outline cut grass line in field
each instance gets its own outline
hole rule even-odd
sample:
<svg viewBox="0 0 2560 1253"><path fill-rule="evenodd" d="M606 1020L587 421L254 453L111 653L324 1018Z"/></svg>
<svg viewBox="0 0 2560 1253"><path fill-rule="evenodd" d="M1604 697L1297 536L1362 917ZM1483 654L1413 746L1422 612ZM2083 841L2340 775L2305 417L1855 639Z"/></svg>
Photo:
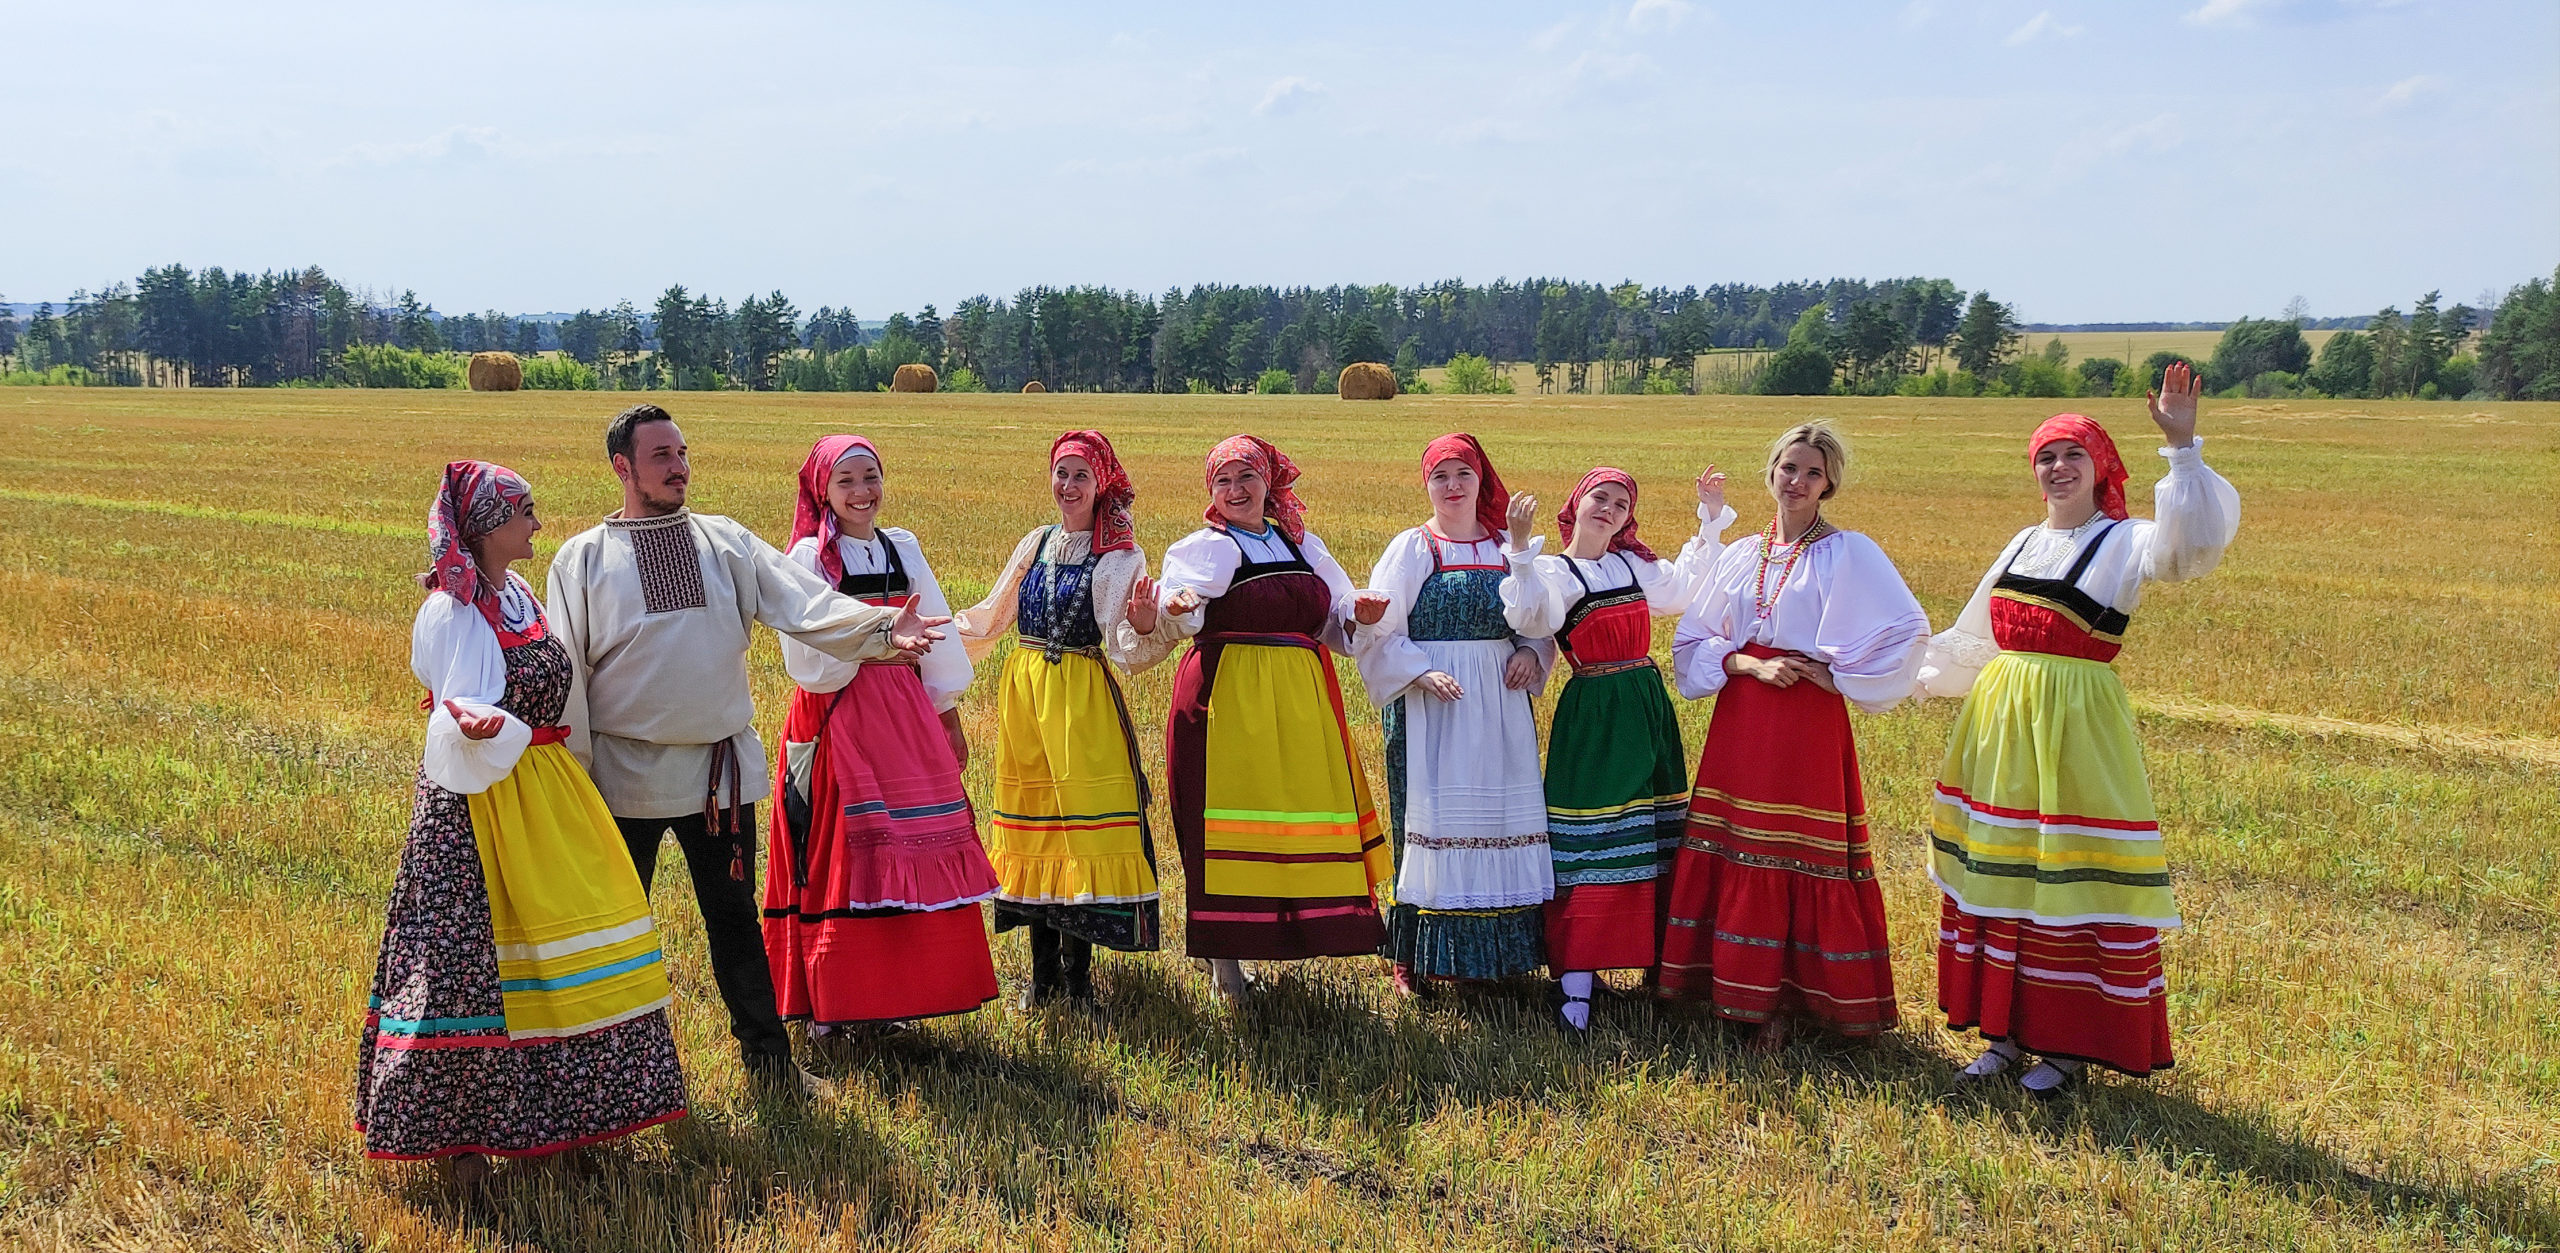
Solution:
<svg viewBox="0 0 2560 1253"><path fill-rule="evenodd" d="M2271 729L2313 737L2343 736L2361 738L2401 748L2440 753L2457 753L2501 757L2528 765L2560 768L2560 741L2535 737L2511 737L2484 735L2441 726L2384 724L2318 716L2290 714L2244 707L2135 696L2133 703L2139 713L2181 720L2206 722L2236 729Z"/></svg>
<svg viewBox="0 0 2560 1253"><path fill-rule="evenodd" d="M422 533L421 525L410 522L391 523L254 510L225 510L178 502L129 500L68 493L0 489L0 499L134 513L143 513L197 520L225 521L399 538L413 540Z"/></svg>

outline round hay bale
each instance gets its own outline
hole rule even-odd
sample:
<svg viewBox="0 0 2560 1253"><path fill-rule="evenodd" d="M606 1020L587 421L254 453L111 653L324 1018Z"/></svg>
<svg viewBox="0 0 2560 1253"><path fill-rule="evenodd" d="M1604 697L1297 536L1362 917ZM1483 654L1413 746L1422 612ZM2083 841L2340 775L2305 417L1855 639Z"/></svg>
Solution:
<svg viewBox="0 0 2560 1253"><path fill-rule="evenodd" d="M931 367L918 363L899 365L894 374L890 390L894 392L917 393L932 393L938 389L938 377Z"/></svg>
<svg viewBox="0 0 2560 1253"><path fill-rule="evenodd" d="M1048 391L1040 380L1035 379L1027 382L1021 390L1023 394L1037 394L1044 393Z"/></svg>
<svg viewBox="0 0 2560 1253"><path fill-rule="evenodd" d="M522 366L516 355L510 352L475 352L469 359L467 370L468 386L472 391L516 391L522 388Z"/></svg>
<svg viewBox="0 0 2560 1253"><path fill-rule="evenodd" d="M1372 362L1356 362L1344 367L1338 379L1338 394L1345 400L1385 400L1394 398L1398 393L1394 374L1388 366Z"/></svg>

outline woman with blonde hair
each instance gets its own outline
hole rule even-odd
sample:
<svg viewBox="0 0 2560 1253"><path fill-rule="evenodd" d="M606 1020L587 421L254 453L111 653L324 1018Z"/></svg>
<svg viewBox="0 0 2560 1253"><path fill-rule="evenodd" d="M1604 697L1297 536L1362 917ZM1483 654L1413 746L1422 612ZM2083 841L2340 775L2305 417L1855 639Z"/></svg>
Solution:
<svg viewBox="0 0 2560 1253"><path fill-rule="evenodd" d="M1861 780L1848 706L1881 713L1910 694L1929 633L1926 616L1885 553L1867 536L1830 525L1821 511L1847 480L1848 452L1834 427L1817 420L1788 429L1771 446L1764 478L1777 509L1757 540L1727 546L1674 637L1675 683L1688 699L1716 698L1673 874L1660 980L1667 995L1701 997L1719 1017L1758 1025L1754 1051L1783 1048L1794 1017L1806 1017L1844 1036L1871 1036L1899 1021L1882 898L1874 876Z"/></svg>

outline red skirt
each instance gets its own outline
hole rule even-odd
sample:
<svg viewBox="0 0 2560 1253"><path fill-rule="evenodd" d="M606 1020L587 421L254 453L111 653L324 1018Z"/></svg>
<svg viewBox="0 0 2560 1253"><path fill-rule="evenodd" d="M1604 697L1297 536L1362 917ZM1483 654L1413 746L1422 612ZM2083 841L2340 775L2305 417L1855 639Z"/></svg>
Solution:
<svg viewBox="0 0 2560 1253"><path fill-rule="evenodd" d="M1840 1034L1862 1037L1893 1028L1899 1019L1882 897L1874 877L1858 762L1845 701L1807 681L1782 688L1736 676L1717 698L1692 795L1686 835L1675 858L1660 980L1666 993L1704 998L1719 1016L1758 1024L1782 1014L1809 1018ZM1781 654L1754 644L1743 651L1759 658Z"/></svg>
<svg viewBox="0 0 2560 1253"><path fill-rule="evenodd" d="M972 1011L999 995L980 904L928 910L848 907L849 892L882 876L856 869L853 844L876 842L876 832L849 832L839 771L829 765L838 751L893 753L895 736L943 736L939 723L870 721L864 744L836 744L824 718L834 694L796 692L784 728L785 741L817 743L809 780L810 800L805 873L795 860L785 803L788 754L777 766L763 924L778 1010L784 1017L830 1024L924 1018ZM913 672L901 670L877 677L914 683ZM867 667L857 684L886 668ZM964 868L958 877L972 880L978 872ZM992 892L992 869L983 872Z"/></svg>
<svg viewBox="0 0 2560 1253"><path fill-rule="evenodd" d="M2173 1065L2158 929L2110 924L2048 927L2024 920L1968 915L1943 896L1938 955L1939 1003L1954 1030L1977 1028L1985 1038L2010 1041L2031 1054L2095 1063L2138 1077Z"/></svg>
<svg viewBox="0 0 2560 1253"><path fill-rule="evenodd" d="M1663 923L1661 878L1632 882L1561 887L1543 909L1548 967L1555 973L1625 969L1650 969L1656 960Z"/></svg>

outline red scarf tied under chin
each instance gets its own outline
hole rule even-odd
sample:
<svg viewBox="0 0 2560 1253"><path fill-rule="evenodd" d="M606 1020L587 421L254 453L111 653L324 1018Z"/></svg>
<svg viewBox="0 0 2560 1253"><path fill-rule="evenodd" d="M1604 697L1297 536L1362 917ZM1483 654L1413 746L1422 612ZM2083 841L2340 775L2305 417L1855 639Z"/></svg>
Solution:
<svg viewBox="0 0 2560 1253"><path fill-rule="evenodd" d="M1635 480L1625 471L1611 467L1598 467L1589 472L1578 484L1557 516L1563 542L1569 546L1572 541L1580 503L1588 493L1603 484L1615 484L1627 492L1629 498L1628 519L1610 539L1607 551L1625 552L1647 561L1658 560L1656 554L1637 537L1637 523L1634 512L1638 489Z"/></svg>
<svg viewBox="0 0 2560 1253"><path fill-rule="evenodd" d="M494 629L505 630L497 597L500 589L485 579L469 545L510 521L531 503L531 488L521 476L501 465L476 459L448 463L440 490L428 513L429 569L417 576L421 587L431 592L441 591L477 608Z"/></svg>
<svg viewBox="0 0 2560 1253"><path fill-rule="evenodd" d="M2051 443L2066 440L2078 443L2088 452L2098 477L2096 500L2099 511L2112 518L2120 520L2129 517L2125 489L2129 473L2112 439L2100 424L2084 415L2066 413L2053 416L2040 425L2031 437L2029 455L2031 467L2041 449Z"/></svg>
<svg viewBox="0 0 2560 1253"><path fill-rule="evenodd" d="M857 435L829 435L817 440L799 473L797 502L791 535L787 547L813 535L818 538L817 566L831 588L841 582L845 574L838 544L840 526L827 494L836 465L850 455L866 455L879 464L879 455L870 441Z"/></svg>
<svg viewBox="0 0 2560 1253"><path fill-rule="evenodd" d="M1096 555L1135 547L1131 507L1134 500L1134 487L1106 437L1094 429L1065 432L1054 441L1049 455L1052 468L1065 456L1081 457L1091 467L1095 482L1091 552Z"/></svg>
<svg viewBox="0 0 2560 1253"><path fill-rule="evenodd" d="M1477 439L1468 433L1451 433L1433 440L1423 452L1421 468L1426 484L1434 469L1444 461L1457 460L1473 471L1479 481L1475 513L1477 522L1488 536L1499 536L1505 531L1510 494Z"/></svg>
<svg viewBox="0 0 2560 1253"><path fill-rule="evenodd" d="M1292 543L1302 543L1305 535L1304 506L1291 487L1299 477L1298 468L1270 442L1249 434L1237 434L1218 444L1207 457L1204 480L1212 485L1220 468L1239 461L1261 473L1266 485L1263 509L1264 517L1280 528ZM1221 530L1230 526L1213 498L1204 514L1207 522Z"/></svg>

